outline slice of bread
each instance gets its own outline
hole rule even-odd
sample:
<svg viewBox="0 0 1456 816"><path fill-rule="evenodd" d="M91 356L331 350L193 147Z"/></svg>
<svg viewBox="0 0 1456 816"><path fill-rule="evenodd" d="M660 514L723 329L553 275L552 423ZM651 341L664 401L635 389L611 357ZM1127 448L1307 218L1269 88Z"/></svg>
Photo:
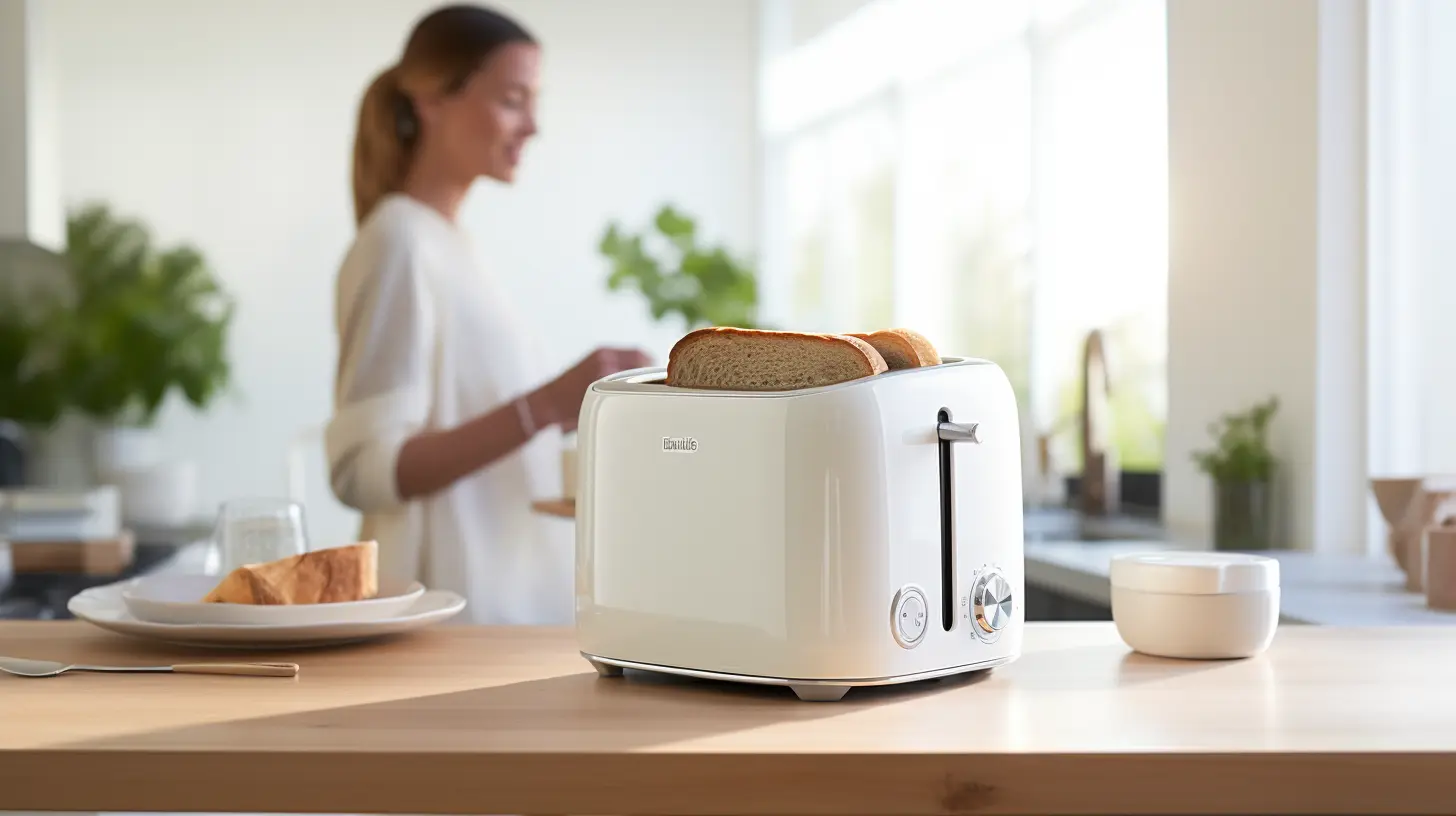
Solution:
<svg viewBox="0 0 1456 816"><path fill-rule="evenodd" d="M889 370L885 361L870 343L847 336L718 327L696 330L687 334L675 344L669 355L666 385L688 388L755 391L780 391L824 386L875 375Z"/></svg>
<svg viewBox="0 0 1456 816"><path fill-rule="evenodd" d="M378 592L378 554L376 541L366 541L351 545L314 551L268 562L241 566L231 572L203 599L203 603L225 603L259 605L313 604L359 601L375 597Z"/></svg>
<svg viewBox="0 0 1456 816"><path fill-rule="evenodd" d="M909 329L888 329L869 333L857 333L850 335L867 342L875 348L884 359L890 370L897 370L942 364L941 359L934 345L922 335Z"/></svg>

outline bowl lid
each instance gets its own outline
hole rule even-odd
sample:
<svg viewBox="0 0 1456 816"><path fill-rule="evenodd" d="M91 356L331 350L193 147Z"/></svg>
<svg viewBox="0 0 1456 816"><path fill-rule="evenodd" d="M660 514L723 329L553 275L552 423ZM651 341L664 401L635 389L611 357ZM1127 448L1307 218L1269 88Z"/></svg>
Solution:
<svg viewBox="0 0 1456 816"><path fill-rule="evenodd" d="M1222 594L1263 591L1279 587L1279 562L1273 558L1245 553L1182 551L1167 551L1130 554L1116 557L1112 561L1110 575L1112 586L1147 592L1171 594Z"/></svg>

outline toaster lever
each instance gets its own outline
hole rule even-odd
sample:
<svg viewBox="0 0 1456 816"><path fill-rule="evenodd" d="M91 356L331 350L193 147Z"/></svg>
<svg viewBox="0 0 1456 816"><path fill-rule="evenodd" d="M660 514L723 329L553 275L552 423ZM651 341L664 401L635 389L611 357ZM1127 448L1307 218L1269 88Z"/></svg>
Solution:
<svg viewBox="0 0 1456 816"><path fill-rule="evenodd" d="M964 424L947 421L941 421L938 425L938 438L943 441L952 442L968 441L979 445L981 441L977 436L979 423Z"/></svg>

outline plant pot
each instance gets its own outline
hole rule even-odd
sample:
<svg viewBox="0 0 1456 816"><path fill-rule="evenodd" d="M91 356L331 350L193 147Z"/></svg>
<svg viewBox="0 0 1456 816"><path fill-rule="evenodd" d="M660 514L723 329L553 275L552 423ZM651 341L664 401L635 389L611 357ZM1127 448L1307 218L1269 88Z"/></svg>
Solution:
<svg viewBox="0 0 1456 816"><path fill-rule="evenodd" d="M197 469L195 463L187 461L161 463L148 468L114 472L108 480L117 486L121 495L122 518L128 524L149 527L177 527L197 519Z"/></svg>
<svg viewBox="0 0 1456 816"><path fill-rule="evenodd" d="M77 415L69 414L49 428L28 428L24 454L25 486L72 491L81 491L97 483L93 465L93 429L89 423Z"/></svg>
<svg viewBox="0 0 1456 816"><path fill-rule="evenodd" d="M122 518L126 524L148 526L178 526L196 518L197 490L197 467L192 461L169 461L164 456L160 436L153 427L111 426L95 429L93 436L93 461L96 479L99 483L116 485L120 493Z"/></svg>
<svg viewBox="0 0 1456 816"><path fill-rule="evenodd" d="M1216 550L1231 551L1266 550L1272 548L1272 484L1267 481L1240 481L1236 482L1216 481L1214 485L1214 545Z"/></svg>
<svg viewBox="0 0 1456 816"><path fill-rule="evenodd" d="M93 436L93 464L98 478L106 478L111 474L147 469L159 465L163 460L161 440L155 429L150 427L120 426L103 426L95 429Z"/></svg>
<svg viewBox="0 0 1456 816"><path fill-rule="evenodd" d="M27 460L27 453L30 446L29 436L21 425L10 420L0 420L0 488L6 489L19 488L28 485Z"/></svg>

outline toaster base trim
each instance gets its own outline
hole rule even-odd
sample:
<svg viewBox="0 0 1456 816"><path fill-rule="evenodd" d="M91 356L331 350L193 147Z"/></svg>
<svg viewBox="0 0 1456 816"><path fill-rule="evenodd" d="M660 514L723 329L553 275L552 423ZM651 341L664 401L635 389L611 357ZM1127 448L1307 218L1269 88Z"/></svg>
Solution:
<svg viewBox="0 0 1456 816"><path fill-rule="evenodd" d="M737 674L651 664L603 657L581 651L582 657L587 660L601 677L620 677L625 669L630 669L718 681L789 687L803 702L834 702L840 700L851 688L893 685L948 677L956 675L989 670L1013 661L1013 656L929 671L894 676L850 679L797 679Z"/></svg>

